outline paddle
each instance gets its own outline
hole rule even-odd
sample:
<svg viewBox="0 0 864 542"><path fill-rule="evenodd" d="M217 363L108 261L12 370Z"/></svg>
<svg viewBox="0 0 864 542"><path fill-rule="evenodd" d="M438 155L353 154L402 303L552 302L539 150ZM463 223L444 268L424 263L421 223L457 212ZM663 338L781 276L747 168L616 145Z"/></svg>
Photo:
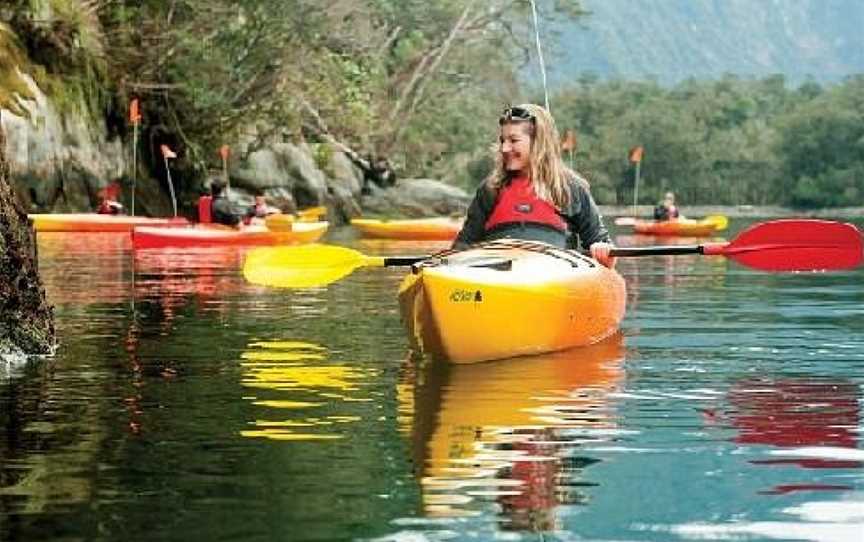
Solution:
<svg viewBox="0 0 864 542"><path fill-rule="evenodd" d="M360 267L380 267L409 266L428 258L429 255L392 257L369 256L345 247L331 245L312 244L308 245L273 247L262 247L251 250L247 255L243 269L244 276L250 282L264 285L291 288L303 288L324 286L342 278Z"/></svg>
<svg viewBox="0 0 864 542"><path fill-rule="evenodd" d="M751 268L767 271L806 271L851 269L861 264L864 247L861 235L855 226L851 224L809 219L805 220L778 220L757 224L744 231L733 241L693 245L613 248L610 255L617 257L633 257L693 254L724 256ZM410 266L430 256L408 256L392 257L368 256L348 248L329 245L302 245L286 247L261 247L249 252L243 270L244 276L252 283L281 287L298 288L323 286L340 279L360 267L379 267Z"/></svg>

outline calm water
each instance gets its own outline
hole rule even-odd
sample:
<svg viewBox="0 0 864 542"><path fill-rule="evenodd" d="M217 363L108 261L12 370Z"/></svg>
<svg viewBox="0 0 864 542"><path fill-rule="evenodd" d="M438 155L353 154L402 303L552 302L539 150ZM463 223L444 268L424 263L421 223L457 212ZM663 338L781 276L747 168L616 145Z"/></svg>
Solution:
<svg viewBox="0 0 864 542"><path fill-rule="evenodd" d="M0 371L0 540L634 540L786 540L851 541L864 539L864 421L864 272L786 275L752 272L718 258L676 257L620 261L619 268L628 283L630 302L621 335L595 347L554 355L455 368L420 367L409 354L394 298L401 270L364 269L325 289L302 291L273 290L245 284L238 271L243 251L145 252L133 257L123 235L41 235L40 260L62 341L58 355ZM359 242L343 229L330 238L369 253L423 253L435 246Z"/></svg>

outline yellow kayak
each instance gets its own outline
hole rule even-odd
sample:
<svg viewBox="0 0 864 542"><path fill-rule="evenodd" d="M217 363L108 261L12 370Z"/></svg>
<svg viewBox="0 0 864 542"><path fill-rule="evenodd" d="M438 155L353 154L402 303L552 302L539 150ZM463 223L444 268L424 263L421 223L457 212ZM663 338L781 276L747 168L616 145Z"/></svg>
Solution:
<svg viewBox="0 0 864 542"><path fill-rule="evenodd" d="M634 232L640 234L646 235L667 236L687 236L691 237L706 236L712 236L715 232L723 230L727 227L728 221L725 216L719 215L712 215L701 220L683 219L676 219L665 221L642 221L636 220L633 224Z"/></svg>
<svg viewBox="0 0 864 542"><path fill-rule="evenodd" d="M417 265L401 284L399 295L402 317L414 346L435 358L457 363L467 363L552 352L595 343L613 334L624 316L626 300L625 283L619 274L576 252L561 250L543 243L514 240L499 240L461 251L446 253Z"/></svg>
<svg viewBox="0 0 864 542"><path fill-rule="evenodd" d="M455 219L444 217L396 220L364 219L351 219L351 225L359 231L362 237L374 238L408 240L451 240L455 238L462 226L462 219Z"/></svg>
<svg viewBox="0 0 864 542"><path fill-rule="evenodd" d="M181 217L169 218L154 218L139 216L117 215L90 213L58 213L54 214L29 214L28 216L33 222L36 232L130 232L137 226L163 227L182 226L189 224L187 220Z"/></svg>

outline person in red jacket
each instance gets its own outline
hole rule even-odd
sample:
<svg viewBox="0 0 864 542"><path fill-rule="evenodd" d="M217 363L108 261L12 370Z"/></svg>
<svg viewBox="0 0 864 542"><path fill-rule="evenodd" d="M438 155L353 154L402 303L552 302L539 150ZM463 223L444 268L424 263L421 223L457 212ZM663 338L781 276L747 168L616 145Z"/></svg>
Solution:
<svg viewBox="0 0 864 542"><path fill-rule="evenodd" d="M117 201L120 191L120 186L119 181L115 180L100 190L99 189L98 195L100 199L96 212L99 214L119 215L124 213L123 205Z"/></svg>
<svg viewBox="0 0 864 542"><path fill-rule="evenodd" d="M663 221L674 220L680 218L680 213L675 203L675 196L673 192L666 192L663 199L654 210L654 217L656 221Z"/></svg>
<svg viewBox="0 0 864 542"><path fill-rule="evenodd" d="M499 119L499 138L495 153L495 167L477 191L469 207L464 225L454 242L454 248L461 248L483 241L501 238L512 238L541 241L563 248L584 248L590 250L592 257L608 267L614 266L615 260L610 256L611 244L609 234L589 190L588 183L564 163L561 156L560 139L551 114L544 108L534 103L506 108Z"/></svg>

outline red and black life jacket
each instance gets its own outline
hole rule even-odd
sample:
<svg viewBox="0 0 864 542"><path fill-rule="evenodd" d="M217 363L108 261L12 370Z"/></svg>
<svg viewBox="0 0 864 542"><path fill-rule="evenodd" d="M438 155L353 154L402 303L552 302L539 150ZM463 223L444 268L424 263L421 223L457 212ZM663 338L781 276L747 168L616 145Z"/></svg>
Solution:
<svg viewBox="0 0 864 542"><path fill-rule="evenodd" d="M205 224L212 223L212 214L211 210L212 204L212 197L207 195L199 197L198 204L198 217L199 223Z"/></svg>
<svg viewBox="0 0 864 542"><path fill-rule="evenodd" d="M557 211L553 204L538 197L530 180L526 177L518 177L510 181L498 194L495 206L485 225L485 231L490 232L516 225L536 225L556 230L563 234L567 232L567 224Z"/></svg>

